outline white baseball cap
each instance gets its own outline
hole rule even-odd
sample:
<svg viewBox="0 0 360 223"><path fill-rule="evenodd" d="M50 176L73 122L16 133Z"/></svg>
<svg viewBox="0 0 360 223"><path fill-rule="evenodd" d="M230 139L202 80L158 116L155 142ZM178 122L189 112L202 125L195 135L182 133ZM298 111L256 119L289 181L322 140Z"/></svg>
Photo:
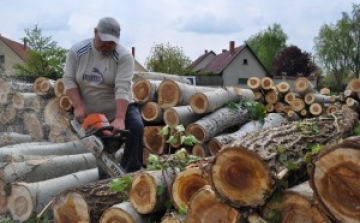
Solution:
<svg viewBox="0 0 360 223"><path fill-rule="evenodd" d="M101 40L104 41L112 41L116 43L119 43L120 31L121 30L120 27L119 23L113 18L109 17L105 17L105 18L100 19L98 23L96 28L100 37Z"/></svg>

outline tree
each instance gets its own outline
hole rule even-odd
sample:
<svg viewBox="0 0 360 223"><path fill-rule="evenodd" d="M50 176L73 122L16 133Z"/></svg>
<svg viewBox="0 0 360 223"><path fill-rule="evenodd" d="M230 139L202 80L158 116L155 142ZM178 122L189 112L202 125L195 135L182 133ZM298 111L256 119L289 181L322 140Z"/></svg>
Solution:
<svg viewBox="0 0 360 223"><path fill-rule="evenodd" d="M151 55L147 58L146 65L147 69L155 72L159 72L171 74L176 74L180 75L184 74L188 72L188 68L191 64L191 60L183 53L182 49L178 47L174 47L167 43L166 45L162 44L156 44L152 49Z"/></svg>
<svg viewBox="0 0 360 223"><path fill-rule="evenodd" d="M28 45L30 49L29 52L29 56L25 63L26 64L15 64L14 67L18 76L25 76L40 77L38 76L49 77L55 79L62 76L63 71L63 67L65 63L67 50L57 46L57 42L51 40L51 37L47 37L43 36L40 28L36 24L33 30L25 29L27 37L22 38Z"/></svg>
<svg viewBox="0 0 360 223"><path fill-rule="evenodd" d="M318 35L314 40L315 44L315 49L319 58L327 72L331 75L333 75L336 82L336 86L341 87L349 76L360 77L360 5L353 4L353 10L351 16L347 13L343 12L342 17L336 24L324 25L321 27ZM339 91L343 89L338 89Z"/></svg>
<svg viewBox="0 0 360 223"><path fill-rule="evenodd" d="M272 74L273 64L273 60L280 51L286 47L286 41L288 37L284 32L279 24L275 23L272 27L270 26L264 31L262 31L252 36L247 40L245 41L250 47L254 52L265 67Z"/></svg>
<svg viewBox="0 0 360 223"><path fill-rule="evenodd" d="M273 71L273 76L280 76L285 74L288 76L296 77L301 76L307 77L315 71L316 67L311 59L311 54L306 52L302 52L297 46L291 46L284 49L278 54L274 60Z"/></svg>

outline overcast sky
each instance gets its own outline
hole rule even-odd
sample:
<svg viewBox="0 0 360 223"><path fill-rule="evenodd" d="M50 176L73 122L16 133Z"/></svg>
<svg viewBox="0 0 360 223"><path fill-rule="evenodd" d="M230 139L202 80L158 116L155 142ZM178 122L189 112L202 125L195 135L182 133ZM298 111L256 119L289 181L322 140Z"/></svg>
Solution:
<svg viewBox="0 0 360 223"><path fill-rule="evenodd" d="M0 9L0 34L13 40L17 41L26 36L24 29L33 29L36 23L42 31L44 36L51 36L53 41L58 42L58 46L68 49L77 41L93 36L93 29L101 17L111 16L117 19L121 26L121 43L130 50L135 46L135 57L143 66L152 49L155 44L168 43L172 46L181 47L185 55L194 61L206 50L212 50L216 53L221 53L222 49L228 49L230 41L235 41L235 47L243 44L246 39L255 34L266 29L276 23L280 24L284 31L288 36L287 44L295 45L304 51L313 52L314 39L322 25L334 23L342 17L342 12L352 13L352 4L358 2L347 0L198 0L63 0L52 0L48 1L40 0L3 0Z"/></svg>

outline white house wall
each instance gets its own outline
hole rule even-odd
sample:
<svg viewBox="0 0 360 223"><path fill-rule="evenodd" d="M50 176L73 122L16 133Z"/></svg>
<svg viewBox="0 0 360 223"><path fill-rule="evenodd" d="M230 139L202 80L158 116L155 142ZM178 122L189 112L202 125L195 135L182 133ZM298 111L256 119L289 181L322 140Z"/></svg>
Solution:
<svg viewBox="0 0 360 223"><path fill-rule="evenodd" d="M227 66L223 72L223 85L226 86L236 86L244 88L248 88L246 84L238 84L239 80L239 78L244 78L244 80L246 80L251 77L256 76L260 78L266 77L266 72L263 67L259 62L254 56L248 48L245 48L237 55L231 63ZM247 65L243 64L244 59L247 59Z"/></svg>

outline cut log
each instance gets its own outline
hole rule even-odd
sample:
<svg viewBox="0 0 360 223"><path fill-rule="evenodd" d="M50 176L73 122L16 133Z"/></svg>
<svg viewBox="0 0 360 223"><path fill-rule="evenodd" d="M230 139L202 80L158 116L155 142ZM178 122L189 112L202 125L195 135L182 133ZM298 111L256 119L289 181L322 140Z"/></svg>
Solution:
<svg viewBox="0 0 360 223"><path fill-rule="evenodd" d="M301 120L299 119L301 119L299 115L299 114L292 110L291 110L287 112L287 119L291 121Z"/></svg>
<svg viewBox="0 0 360 223"><path fill-rule="evenodd" d="M352 98L347 98L346 101L346 105L350 108L357 112L359 112L360 110L360 105L359 101L356 100Z"/></svg>
<svg viewBox="0 0 360 223"><path fill-rule="evenodd" d="M28 220L33 213L39 213L49 202L56 194L67 189L97 181L98 179L98 173L97 169L92 169L75 173L61 177L39 182L33 183L24 183L20 182L11 184L11 193L7 200L7 207L13 219L20 222L24 222Z"/></svg>
<svg viewBox="0 0 360 223"><path fill-rule="evenodd" d="M327 105L329 106L325 106L325 114L330 114L337 111L341 110L341 106L333 105Z"/></svg>
<svg viewBox="0 0 360 223"><path fill-rule="evenodd" d="M261 82L260 78L256 77L252 77L248 78L247 82L247 86L250 87L248 88L254 91L257 91L261 90L262 86L261 87Z"/></svg>
<svg viewBox="0 0 360 223"><path fill-rule="evenodd" d="M134 83L134 84L132 88L134 100L140 104L151 101L155 102L156 100L157 102L157 90L162 81L160 80L141 79Z"/></svg>
<svg viewBox="0 0 360 223"><path fill-rule="evenodd" d="M193 111L190 105L186 106L180 106L167 108L164 110L163 117L165 124L168 125L173 128L179 125L183 125L185 127L190 124L198 120L206 115L207 114L198 114Z"/></svg>
<svg viewBox="0 0 360 223"><path fill-rule="evenodd" d="M262 90L263 88L266 92L267 91L274 88L275 87L274 84L273 80L269 77L265 77L261 79L261 84Z"/></svg>
<svg viewBox="0 0 360 223"><path fill-rule="evenodd" d="M191 152L192 154L192 155L200 157L207 157L211 155L210 151L209 150L209 143L198 143L194 145Z"/></svg>
<svg viewBox="0 0 360 223"><path fill-rule="evenodd" d="M299 94L302 95L306 95L308 93L316 93L317 91L314 87L313 85L307 78L303 77L299 77L294 83L294 91Z"/></svg>
<svg viewBox="0 0 360 223"><path fill-rule="evenodd" d="M32 83L28 83L14 82L9 82L11 90L21 92L32 92L33 90L33 85Z"/></svg>
<svg viewBox="0 0 360 223"><path fill-rule="evenodd" d="M66 94L66 90L63 78L59 78L55 81L54 86L54 92L55 96L60 97Z"/></svg>
<svg viewBox="0 0 360 223"><path fill-rule="evenodd" d="M268 113L265 118L264 121L264 123L262 127L263 129L270 128L283 125L288 123L287 119L284 116L286 115L279 113Z"/></svg>
<svg viewBox="0 0 360 223"><path fill-rule="evenodd" d="M314 192L316 200L328 211L332 219L338 222L360 222L360 216L359 208L360 204L360 194L359 190L360 184L359 178L360 168L360 149L359 145L360 141L360 136L347 138L344 142L325 147L323 147L319 155L313 161L313 170L311 171L310 184Z"/></svg>
<svg viewBox="0 0 360 223"><path fill-rule="evenodd" d="M151 171L145 171L140 173L134 177L131 186L130 201L134 208L141 214L145 214L154 213L166 209L165 205L165 201L169 199L169 195L168 191L176 175L179 171L174 168L169 168L165 170ZM162 191L161 193L157 192L160 187Z"/></svg>
<svg viewBox="0 0 360 223"><path fill-rule="evenodd" d="M263 209L263 217L271 222L271 219L281 219L281 223L301 223L305 222L314 223L331 223L330 219L326 215L326 211L319 209L317 202L314 198L313 191L310 186L308 181L307 181L288 189L284 190L281 195L280 199L274 199L267 203Z"/></svg>
<svg viewBox="0 0 360 223"><path fill-rule="evenodd" d="M209 91L213 91L215 89L210 87L205 87L195 86L178 82L170 80L163 80L158 89L158 99L157 101L160 106L165 109L166 108L183 105L189 105L192 94L193 95L199 92Z"/></svg>
<svg viewBox="0 0 360 223"><path fill-rule="evenodd" d="M58 98L60 98L59 101L59 108L64 111L70 111L72 108L72 102L69 96L65 95L62 95Z"/></svg>
<svg viewBox="0 0 360 223"><path fill-rule="evenodd" d="M2 108L1 107L0 116L0 124L5 125L9 125L13 122L17 121L18 113L18 109L17 109L10 104L6 106ZM16 124L20 124L18 123L13 123ZM22 133L24 132L19 132Z"/></svg>
<svg viewBox="0 0 360 223"><path fill-rule="evenodd" d="M293 92L288 92L284 97L284 101L289 104L293 102L296 98L300 98L301 97L297 94Z"/></svg>
<svg viewBox="0 0 360 223"><path fill-rule="evenodd" d="M54 219L59 223L98 222L105 211L110 208L114 205L122 202L128 200L128 191L124 190L120 192L116 192L109 188L109 183L114 179L106 179L98 182L87 184L66 190L57 195L55 198L53 206Z"/></svg>
<svg viewBox="0 0 360 223"><path fill-rule="evenodd" d="M255 101L264 102L265 101L263 93L260 91L254 91L254 99Z"/></svg>
<svg viewBox="0 0 360 223"><path fill-rule="evenodd" d="M288 163L304 163L303 156L303 151L310 145L333 143L342 138L347 137L353 134L353 129L358 123L358 114L349 109L331 114L303 120L299 123L293 122L273 128L264 129L247 135L240 140L232 143L219 151L211 168L211 184L214 191L221 197L223 201L227 202L234 207L257 207L264 204L266 200L264 193L270 196L276 187L276 181L281 179L286 176ZM306 176L306 171L296 171L298 179L302 175ZM277 161L280 155L287 158L281 162ZM312 130L313 126L317 126L316 130Z"/></svg>
<svg viewBox="0 0 360 223"><path fill-rule="evenodd" d="M323 108L321 104L319 103L314 103L312 104L311 104L309 108L309 113L310 111L311 115L315 116L319 116L319 115L323 114Z"/></svg>
<svg viewBox="0 0 360 223"><path fill-rule="evenodd" d="M278 90L271 89L270 90L266 92L265 97L265 101L269 104L275 104L276 102L280 101L280 96L278 92L276 91Z"/></svg>
<svg viewBox="0 0 360 223"><path fill-rule="evenodd" d="M35 182L49 179L58 177L80 171L97 167L95 157L91 153L82 154L61 156L54 157L54 158L38 160L30 160L22 162L10 163L1 169L0 170L0 178L7 183L11 183L19 181L29 182Z"/></svg>
<svg viewBox="0 0 360 223"><path fill-rule="evenodd" d="M0 80L0 105L8 103L7 102L8 98L8 97L9 92L10 94L11 88L9 83L2 80Z"/></svg>
<svg viewBox="0 0 360 223"><path fill-rule="evenodd" d="M135 72L133 76L133 81L136 82L141 79L162 80L160 81L167 80L172 80L178 82L187 84L191 84L191 81L185 76L181 76L174 74L170 74L155 72Z"/></svg>
<svg viewBox="0 0 360 223"><path fill-rule="evenodd" d="M172 184L170 192L170 197L175 208L175 209L180 210L187 211L189 203L193 195L201 188L206 185L210 184L209 180L204 178L201 173L201 171L197 166L192 168L186 169L178 174L175 178Z"/></svg>
<svg viewBox="0 0 360 223"><path fill-rule="evenodd" d="M149 223L150 221L150 216L147 216L139 214L134 208L131 204L130 202L122 202L111 207L105 211L99 222L100 223L115 223L119 222L124 223Z"/></svg>
<svg viewBox="0 0 360 223"><path fill-rule="evenodd" d="M278 103L277 101L274 105L275 111L277 113L287 113L288 109L290 109L290 107L287 103L278 101Z"/></svg>
<svg viewBox="0 0 360 223"><path fill-rule="evenodd" d="M0 133L0 147L2 147L8 145L18 144L21 143L32 142L32 139L30 135L21 134L14 132L2 132L4 133Z"/></svg>
<svg viewBox="0 0 360 223"><path fill-rule="evenodd" d="M350 80L346 88L347 89L348 89L355 92L360 92L360 79L355 78L351 80Z"/></svg>
<svg viewBox="0 0 360 223"><path fill-rule="evenodd" d="M266 112L268 113L272 113L275 112L275 108L274 104L267 104L265 108L266 108Z"/></svg>
<svg viewBox="0 0 360 223"><path fill-rule="evenodd" d="M186 216L184 215L179 215L179 214L175 212L171 212L169 213L164 215L164 217L162 218L160 223L181 223L185 222Z"/></svg>
<svg viewBox="0 0 360 223"><path fill-rule="evenodd" d="M163 135L159 134L163 128L165 126L145 126L144 129L144 133L143 138L144 146L150 150L152 154L162 154L166 146L166 141L168 137L167 135Z"/></svg>
<svg viewBox="0 0 360 223"><path fill-rule="evenodd" d="M47 97L51 97L55 96L54 88L55 84L55 80L50 79L45 77L39 77L34 81L33 88L34 91L37 95Z"/></svg>
<svg viewBox="0 0 360 223"><path fill-rule="evenodd" d="M262 128L263 124L259 121L250 121L241 126L239 130L232 133L225 134L221 134L212 138L209 142L209 150L211 155L215 155L220 151L222 147L234 141L243 137L248 133L256 131Z"/></svg>
<svg viewBox="0 0 360 223"><path fill-rule="evenodd" d="M186 218L186 223L200 223L198 222L215 223L223 222L232 223L237 223L241 221L242 217L241 213L236 209L231 207L225 203L218 201L214 192L208 184L200 189L197 193L195 193L190 201L189 207Z"/></svg>
<svg viewBox="0 0 360 223"><path fill-rule="evenodd" d="M57 157L54 155L49 155L45 156L41 155L27 155L14 154L10 155L7 155L2 158L4 159L0 159L0 162L12 163L16 163L28 161L33 160L42 160L51 159Z"/></svg>
<svg viewBox="0 0 360 223"><path fill-rule="evenodd" d="M321 89L320 89L319 93L323 95L330 95L331 92L329 88L323 88Z"/></svg>
<svg viewBox="0 0 360 223"><path fill-rule="evenodd" d="M310 105L316 102L317 103L323 104L328 103L332 103L331 96L323 95L315 93L309 93L305 95L304 100L307 105Z"/></svg>
<svg viewBox="0 0 360 223"><path fill-rule="evenodd" d="M250 118L249 112L245 109L240 108L238 109L232 109L227 107L223 107L211 113L186 127L186 131L188 135L192 135L196 137L201 143L206 142L210 140L210 139L229 127L237 125L241 125L247 122Z"/></svg>
<svg viewBox="0 0 360 223"><path fill-rule="evenodd" d="M290 92L291 88L290 89L290 84L286 82L281 82L277 84L276 87L277 91L281 94L284 95Z"/></svg>
<svg viewBox="0 0 360 223"><path fill-rule="evenodd" d="M254 95L252 91L248 89L243 89L235 87L229 87L225 88L218 88L211 91L203 92L199 92L191 96L190 105L193 111L200 114L212 112L230 102L253 101L254 99Z"/></svg>
<svg viewBox="0 0 360 223"><path fill-rule="evenodd" d="M296 98L290 103L289 104L292 110L296 112L300 112L301 110L305 108L305 103L303 99L299 98Z"/></svg>
<svg viewBox="0 0 360 223"><path fill-rule="evenodd" d="M160 124L164 122L163 119L163 109L155 102L149 101L144 104L141 109L141 115L144 121L151 123L158 123Z"/></svg>

